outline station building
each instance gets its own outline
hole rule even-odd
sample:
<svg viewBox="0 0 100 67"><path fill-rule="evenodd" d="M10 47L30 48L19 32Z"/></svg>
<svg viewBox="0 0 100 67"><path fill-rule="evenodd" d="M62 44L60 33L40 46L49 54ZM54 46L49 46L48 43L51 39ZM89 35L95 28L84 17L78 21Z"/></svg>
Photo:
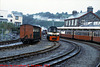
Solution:
<svg viewBox="0 0 100 67"><path fill-rule="evenodd" d="M94 25L96 21L96 23L99 22L100 24L100 17L99 17L95 14L93 12L93 8L94 7L90 6L88 7L87 8L87 12L82 12L82 10L79 14L77 11L72 11L72 15L66 19L63 21L65 21L65 25L63 26L68 27L78 27L82 25L87 22L87 23L90 22L94 22Z"/></svg>

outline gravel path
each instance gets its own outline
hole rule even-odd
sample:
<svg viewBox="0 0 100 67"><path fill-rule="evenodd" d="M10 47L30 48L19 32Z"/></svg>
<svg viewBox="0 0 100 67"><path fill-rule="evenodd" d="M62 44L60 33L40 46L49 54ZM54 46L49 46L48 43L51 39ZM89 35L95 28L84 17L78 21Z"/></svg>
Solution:
<svg viewBox="0 0 100 67"><path fill-rule="evenodd" d="M96 66L100 61L100 51L92 47L82 43L77 43L77 44L81 46L81 52L76 56L68 60L61 64L61 67L96 67ZM77 42L73 42L75 43ZM98 61L99 61L99 62L98 63Z"/></svg>
<svg viewBox="0 0 100 67"><path fill-rule="evenodd" d="M9 50L1 51L0 52L0 58L10 56L17 55L30 52L33 52L46 49L47 48L49 48L54 45L52 42L42 41L44 40L41 41L36 44L32 45L22 48L13 49L8 51Z"/></svg>

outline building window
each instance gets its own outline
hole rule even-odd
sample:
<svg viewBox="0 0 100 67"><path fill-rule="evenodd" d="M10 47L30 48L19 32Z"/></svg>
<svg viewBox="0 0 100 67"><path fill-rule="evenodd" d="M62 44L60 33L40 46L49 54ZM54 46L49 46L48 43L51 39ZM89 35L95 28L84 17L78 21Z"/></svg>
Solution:
<svg viewBox="0 0 100 67"><path fill-rule="evenodd" d="M72 20L72 27L74 24L74 20Z"/></svg>
<svg viewBox="0 0 100 67"><path fill-rule="evenodd" d="M68 21L66 21L66 27L68 25Z"/></svg>
<svg viewBox="0 0 100 67"><path fill-rule="evenodd" d="M69 25L69 19L67 25L68 27Z"/></svg>
<svg viewBox="0 0 100 67"><path fill-rule="evenodd" d="M9 21L12 22L12 20Z"/></svg>
<svg viewBox="0 0 100 67"><path fill-rule="evenodd" d="M70 27L72 24L72 20L70 20Z"/></svg>
<svg viewBox="0 0 100 67"><path fill-rule="evenodd" d="M20 26L21 24L21 22L15 22L16 27L17 26Z"/></svg>
<svg viewBox="0 0 100 67"><path fill-rule="evenodd" d="M66 26L70 25L69 24L68 19L66 22Z"/></svg>
<svg viewBox="0 0 100 67"><path fill-rule="evenodd" d="M4 17L2 16L0 16L0 17Z"/></svg>
<svg viewBox="0 0 100 67"><path fill-rule="evenodd" d="M71 23L69 19L69 27Z"/></svg>
<svg viewBox="0 0 100 67"><path fill-rule="evenodd" d="M77 19L75 19L75 27L77 24Z"/></svg>
<svg viewBox="0 0 100 67"><path fill-rule="evenodd" d="M94 25L100 25L100 22L96 21L98 22L94 22Z"/></svg>
<svg viewBox="0 0 100 67"><path fill-rule="evenodd" d="M17 20L20 18L17 16L14 18Z"/></svg>
<svg viewBox="0 0 100 67"><path fill-rule="evenodd" d="M84 25L85 21L86 20L81 20L81 24Z"/></svg>

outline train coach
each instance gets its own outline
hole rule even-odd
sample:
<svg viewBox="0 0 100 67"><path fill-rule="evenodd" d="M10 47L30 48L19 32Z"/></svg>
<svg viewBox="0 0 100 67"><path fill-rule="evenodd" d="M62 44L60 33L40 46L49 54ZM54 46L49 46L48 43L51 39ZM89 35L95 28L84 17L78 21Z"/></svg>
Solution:
<svg viewBox="0 0 100 67"><path fill-rule="evenodd" d="M77 39L80 40L91 41L100 43L100 27L58 27L59 33L60 33L60 37L67 38Z"/></svg>
<svg viewBox="0 0 100 67"><path fill-rule="evenodd" d="M48 28L47 36L47 40L52 41L59 41L59 33L57 31L57 27L56 26L52 26Z"/></svg>
<svg viewBox="0 0 100 67"><path fill-rule="evenodd" d="M21 41L25 44L32 44L37 41L40 41L41 39L41 28L40 27L27 24L23 24L25 25L21 25L20 28L20 37Z"/></svg>

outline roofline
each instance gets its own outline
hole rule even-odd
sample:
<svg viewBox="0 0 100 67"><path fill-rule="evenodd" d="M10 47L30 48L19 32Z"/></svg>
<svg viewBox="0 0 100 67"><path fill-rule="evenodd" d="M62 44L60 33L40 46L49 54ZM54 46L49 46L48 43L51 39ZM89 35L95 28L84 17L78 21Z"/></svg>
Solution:
<svg viewBox="0 0 100 67"><path fill-rule="evenodd" d="M41 27L29 24L23 24L19 26L28 25L36 27L41 28Z"/></svg>
<svg viewBox="0 0 100 67"><path fill-rule="evenodd" d="M93 30L93 29L96 30L94 29L99 29L100 31L100 27L57 27L58 31L60 29L64 30L65 29L75 29L73 30L78 29L86 29L84 30L89 29Z"/></svg>
<svg viewBox="0 0 100 67"><path fill-rule="evenodd" d="M91 11L77 18L65 19L64 21L76 19L78 19L88 14L88 13L92 13L94 15L99 19L100 19L98 16Z"/></svg>
<svg viewBox="0 0 100 67"><path fill-rule="evenodd" d="M96 14L92 12L92 14L94 14L99 20L100 18L100 17L96 15Z"/></svg>

